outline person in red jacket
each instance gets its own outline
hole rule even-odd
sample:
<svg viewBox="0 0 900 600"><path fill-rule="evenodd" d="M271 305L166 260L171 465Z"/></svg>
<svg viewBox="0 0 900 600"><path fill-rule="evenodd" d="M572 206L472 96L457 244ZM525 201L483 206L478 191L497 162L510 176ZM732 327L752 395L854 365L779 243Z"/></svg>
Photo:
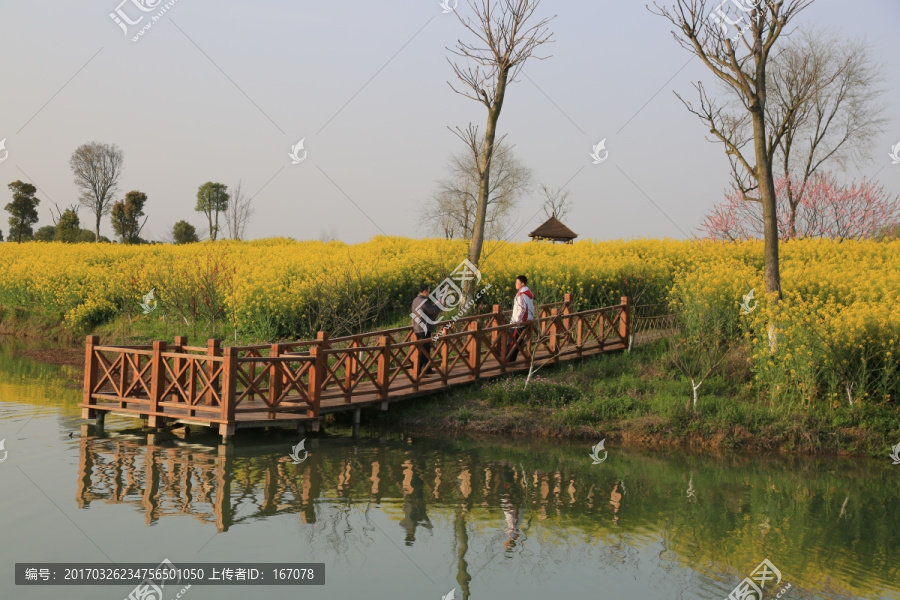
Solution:
<svg viewBox="0 0 900 600"><path fill-rule="evenodd" d="M516 280L515 285L517 292L514 299L511 323L519 326L511 328L510 341L507 356L507 362L512 362L516 360L518 355L519 347L516 343L527 325L534 317L534 295L531 290L527 287L527 277L524 275L519 275Z"/></svg>

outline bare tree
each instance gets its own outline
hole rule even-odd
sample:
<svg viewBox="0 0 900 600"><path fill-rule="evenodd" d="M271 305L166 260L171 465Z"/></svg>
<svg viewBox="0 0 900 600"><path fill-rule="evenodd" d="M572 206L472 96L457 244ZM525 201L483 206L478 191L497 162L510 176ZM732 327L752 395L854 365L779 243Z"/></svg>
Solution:
<svg viewBox="0 0 900 600"><path fill-rule="evenodd" d="M227 234L230 239L239 240L243 240L246 232L246 228L255 211L252 205L252 197L248 197L242 189L242 185L240 180L237 185L233 186L231 192L231 197L225 215Z"/></svg>
<svg viewBox="0 0 900 600"><path fill-rule="evenodd" d="M480 182L477 153L471 150L481 146L476 143L469 151L453 154L449 160L449 175L438 182L437 190L420 213L420 224L428 233L449 239L460 238L471 239L474 232ZM532 172L523 162L516 157L511 148L501 143L497 143L494 150L492 175L488 194L484 234L487 239L502 238L508 224L508 218L521 196L531 188Z"/></svg>
<svg viewBox="0 0 900 600"><path fill-rule="evenodd" d="M329 229L321 228L317 240L325 243L329 243L333 241L337 241L340 239L337 230L333 228Z"/></svg>
<svg viewBox="0 0 900 600"><path fill-rule="evenodd" d="M802 191L808 189L807 184L825 163L836 163L841 169L852 163L861 163L871 158L871 145L867 143L886 121L883 115L885 108L879 99L884 90L878 88L881 78L869 46L865 43L843 40L834 33L819 30L802 33L773 58L770 79L770 100L767 107L767 118L773 130L783 123L784 131L778 146L782 175L792 182L786 187L789 212L787 238L796 238L796 218L798 207L805 201Z"/></svg>
<svg viewBox="0 0 900 600"><path fill-rule="evenodd" d="M563 188L551 188L541 183L541 189L545 199L543 205L543 212L547 218L555 218L561 220L571 211L572 204L569 199L570 191Z"/></svg>
<svg viewBox="0 0 900 600"><path fill-rule="evenodd" d="M699 117L708 128L713 138L723 144L731 164L735 183L748 200L758 200L762 205L765 235L764 248L764 279L767 292L781 295L776 208L773 165L777 150L787 128L787 122L771 123L767 120L768 68L775 44L795 17L815 0L729 0L714 7L705 0L676 0L671 7L654 2L652 12L669 20L674 26L672 33L679 45L699 58L738 101L739 112L732 111L736 103L715 99L708 94L702 82L694 84L700 96L698 107L678 96L689 111ZM800 103L811 97L816 90L815 82L803 80L794 101ZM729 29L728 25L740 26L737 30Z"/></svg>
<svg viewBox="0 0 900 600"><path fill-rule="evenodd" d="M118 181L122 172L124 156L121 150L114 144L107 144L93 141L76 148L70 159L70 166L75 176L75 183L80 192L79 202L95 214L95 241L99 243L100 235L99 231L102 217L109 213L117 190Z"/></svg>
<svg viewBox="0 0 900 600"><path fill-rule="evenodd" d="M514 81L529 58L543 59L548 57L533 55L539 47L551 41L552 34L547 27L551 19L534 17L541 0L469 0L468 5L473 16L463 16L460 10L456 12L461 24L475 38L470 42L461 40L449 51L458 57L457 63L449 59L460 86L449 85L455 92L484 105L487 110L487 121L484 135L480 136L472 124L466 129L456 128L456 134L476 153L479 177L478 196L468 258L474 265L478 265L483 245L491 186L490 182L491 164L497 140L497 125L509 83ZM474 292L471 281L464 291L467 298Z"/></svg>

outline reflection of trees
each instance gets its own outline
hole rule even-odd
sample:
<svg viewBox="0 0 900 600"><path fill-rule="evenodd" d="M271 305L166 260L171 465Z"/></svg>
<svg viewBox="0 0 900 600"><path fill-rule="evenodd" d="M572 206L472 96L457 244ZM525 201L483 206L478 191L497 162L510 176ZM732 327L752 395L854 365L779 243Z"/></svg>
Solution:
<svg viewBox="0 0 900 600"><path fill-rule="evenodd" d="M602 467L592 466L583 448L571 451L461 443L442 448L416 447L394 442L351 445L349 441L331 440L311 450L307 461L295 466L287 456L288 443L271 449L225 452L194 445L148 444L122 437L105 439L83 439L76 500L81 508L97 502L132 502L141 509L148 524L168 515L190 515L225 532L234 525L276 515L295 515L299 519L298 548L315 547L346 563L361 559L385 535L398 545L413 546L433 529L444 529L454 542L446 545L452 576L466 599L477 581L514 568L518 576L535 577L561 563L612 572L641 568L641 549L653 548L657 581L682 581L684 571L697 572L722 581L722 573L742 576L768 556L796 586L817 588L827 572L862 572L870 574L869 582L853 582L848 592L863 595L900 579L897 563L886 559L885 549L900 548L900 531L892 524L900 504L889 477L874 477L853 464L831 462L680 458L662 459L637 453L619 453Z"/></svg>

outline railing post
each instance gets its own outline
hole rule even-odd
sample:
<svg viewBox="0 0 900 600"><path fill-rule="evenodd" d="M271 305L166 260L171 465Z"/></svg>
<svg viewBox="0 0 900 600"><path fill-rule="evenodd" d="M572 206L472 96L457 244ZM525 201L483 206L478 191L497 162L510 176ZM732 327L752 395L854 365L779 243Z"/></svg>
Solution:
<svg viewBox="0 0 900 600"><path fill-rule="evenodd" d="M94 386L96 386L98 377L98 361L94 352L94 346L99 344L99 337L95 335L86 336L85 363L84 386L82 404L86 406L82 408L82 419L91 419L95 418L97 413L96 409L88 407L96 405L96 401L93 397Z"/></svg>
<svg viewBox="0 0 900 600"><path fill-rule="evenodd" d="M629 343L630 323L629 313L630 311L629 297L625 296L621 296L621 303L622 307L621 310L619 324L619 336L627 348Z"/></svg>
<svg viewBox="0 0 900 600"><path fill-rule="evenodd" d="M501 305L495 303L492 307L492 317L490 327L494 328L502 324L503 320ZM494 331L496 332L492 332L492 344L496 342L498 337L498 332Z"/></svg>
<svg viewBox="0 0 900 600"><path fill-rule="evenodd" d="M165 341L154 341L152 347L151 382L148 415L148 426L156 428L159 424L158 416L159 410L159 402L161 399L161 393L165 386L165 367L163 363L164 359L160 354L166 351L167 346Z"/></svg>
<svg viewBox="0 0 900 600"><path fill-rule="evenodd" d="M506 347L504 343L505 338L504 331L498 331L496 330L491 333L491 348L498 347L500 359L497 360L500 364L500 373L505 372L505 361ZM491 322L490 327L495 328L500 327L504 321L502 313L501 305L495 303L492 307L492 312L493 316Z"/></svg>
<svg viewBox="0 0 900 600"><path fill-rule="evenodd" d="M182 373L178 377L178 387L183 389L185 384L185 376L182 371L185 365L185 360L182 358L175 358L173 361L174 374ZM172 351L178 353L184 353L184 346L188 345L188 340L186 336L175 336ZM176 387L173 392L173 400L188 401L185 397L179 395L178 388Z"/></svg>
<svg viewBox="0 0 900 600"><path fill-rule="evenodd" d="M318 418L320 414L320 405L323 381L325 369L325 362L327 358L323 348L318 345L313 345L310 349L310 355L314 360L313 364L310 368L308 382L308 394L309 401L312 406L307 412L307 417Z"/></svg>
<svg viewBox="0 0 900 600"><path fill-rule="evenodd" d="M437 343L440 347L441 367L441 377L443 385L447 386L449 375L449 346L446 339L442 336L440 336Z"/></svg>
<svg viewBox="0 0 900 600"><path fill-rule="evenodd" d="M317 334L316 340L321 347L325 348L330 348L330 334L326 331L318 331Z"/></svg>
<svg viewBox="0 0 900 600"><path fill-rule="evenodd" d="M468 365L471 373L472 379L478 379L480 376L480 370L481 364L480 357L481 323L477 321L472 321L467 328L470 338L467 343L468 353Z"/></svg>
<svg viewBox="0 0 900 600"><path fill-rule="evenodd" d="M330 334L326 331L318 331L316 337L316 343L313 347L318 347L323 350L331 348L330 341ZM324 380L325 371L323 370L319 375L319 387L321 388L320 392L324 391L325 385L325 378ZM322 358L327 366L328 359L327 355L321 354ZM337 371L337 365L334 370Z"/></svg>
<svg viewBox="0 0 900 600"><path fill-rule="evenodd" d="M557 335L558 331L557 322L559 313L558 309L554 308L550 312L551 320L547 331L549 338L548 348L551 355L550 360L551 363L556 363L559 359L559 352L558 339Z"/></svg>
<svg viewBox="0 0 900 600"><path fill-rule="evenodd" d="M388 399L390 371L391 347L391 340L386 336L380 336L378 343L380 349L380 353L378 359L378 369L376 378L378 390L378 398L384 402Z"/></svg>
<svg viewBox="0 0 900 600"><path fill-rule="evenodd" d="M348 350L345 354L345 370L344 383L345 389L350 390L358 370L359 353L352 350L362 346L358 337L354 337L348 346ZM346 402L351 402L351 394L347 393L346 398Z"/></svg>
<svg viewBox="0 0 900 600"><path fill-rule="evenodd" d="M235 417L238 363L237 349L234 347L226 347L224 351L223 377L224 383L224 389L222 395L222 405L221 418L225 423L220 424L220 433L223 437L223 441L234 434L236 421Z"/></svg>
<svg viewBox="0 0 900 600"><path fill-rule="evenodd" d="M283 364L278 359L281 355L281 345L277 343L273 343L270 349L270 358L274 358L270 365L269 380L269 419L275 419L275 410L283 391L283 379L282 372Z"/></svg>
<svg viewBox="0 0 900 600"><path fill-rule="evenodd" d="M221 385L218 377L214 377L215 370L217 365L213 360L207 360L207 377L209 381L209 388L205 395L205 403L209 406L213 405L214 401L214 396L217 394L221 396ZM221 341L217 339L208 339L207 346L207 356L222 356Z"/></svg>
<svg viewBox="0 0 900 600"><path fill-rule="evenodd" d="M563 316L562 323L568 338L571 340L571 318L568 316L572 313L573 297L572 293L567 293L564 295Z"/></svg>
<svg viewBox="0 0 900 600"><path fill-rule="evenodd" d="M577 356L581 356L583 351L583 326L584 316L576 316L576 346Z"/></svg>

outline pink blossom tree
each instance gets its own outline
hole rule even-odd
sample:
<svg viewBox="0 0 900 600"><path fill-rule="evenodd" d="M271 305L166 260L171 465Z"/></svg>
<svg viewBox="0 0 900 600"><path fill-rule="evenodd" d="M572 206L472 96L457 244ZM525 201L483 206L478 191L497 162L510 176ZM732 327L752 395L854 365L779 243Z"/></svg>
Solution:
<svg viewBox="0 0 900 600"><path fill-rule="evenodd" d="M781 240L809 237L822 237L840 239L860 239L876 236L888 224L900 221L900 199L888 195L882 187L866 181L841 184L831 172L812 175L805 183L793 183L789 176L775 179L777 223ZM720 240L738 240L762 238L764 231L762 213L759 202L748 199L738 190L733 188L726 196L725 201L717 205L706 215L699 228L708 238ZM792 210L789 191L796 206Z"/></svg>

